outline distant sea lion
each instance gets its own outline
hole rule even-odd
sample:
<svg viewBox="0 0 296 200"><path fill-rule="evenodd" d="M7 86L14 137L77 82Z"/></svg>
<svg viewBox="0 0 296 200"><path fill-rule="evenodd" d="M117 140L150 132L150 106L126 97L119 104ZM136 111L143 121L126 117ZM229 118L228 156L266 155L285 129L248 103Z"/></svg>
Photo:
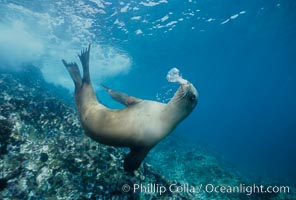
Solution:
<svg viewBox="0 0 296 200"><path fill-rule="evenodd" d="M145 100L127 95L113 90L105 86L104 87L112 98L126 106L124 109L114 110L108 108L99 102L96 96L90 79L89 68L89 62L90 44L89 47L82 51L79 56L83 69L83 76L81 76L78 66L75 62L68 63L64 60L62 60L75 84L75 100L76 106L82 126L89 137L98 142L103 144L121 147L130 147L130 152L126 157L124 161L124 169L127 171L133 171L137 169L150 150L165 137L183 120L189 115L196 105L198 95L194 86L189 82L181 84L171 100L166 104L154 101Z"/></svg>

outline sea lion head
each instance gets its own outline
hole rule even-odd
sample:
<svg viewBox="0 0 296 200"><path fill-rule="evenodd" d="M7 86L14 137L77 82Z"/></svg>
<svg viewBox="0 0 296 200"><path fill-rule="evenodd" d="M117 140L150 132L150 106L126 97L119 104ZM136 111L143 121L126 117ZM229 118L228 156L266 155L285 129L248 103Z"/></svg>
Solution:
<svg viewBox="0 0 296 200"><path fill-rule="evenodd" d="M177 91L174 96L169 103L171 104L175 104L175 106L176 106L187 111L189 113L194 109L198 102L198 93L196 89L193 85L193 84L188 81L185 82L187 83L182 83Z"/></svg>

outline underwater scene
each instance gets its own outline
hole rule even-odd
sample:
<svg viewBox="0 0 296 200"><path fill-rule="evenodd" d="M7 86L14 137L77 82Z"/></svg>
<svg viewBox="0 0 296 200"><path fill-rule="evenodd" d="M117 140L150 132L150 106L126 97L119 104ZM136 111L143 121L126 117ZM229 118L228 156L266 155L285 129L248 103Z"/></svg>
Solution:
<svg viewBox="0 0 296 200"><path fill-rule="evenodd" d="M225 1L203 0L37 0L0 0L0 199L7 200L83 200L176 199L201 200L210 199L267 200L296 199L296 0L229 0Z"/></svg>

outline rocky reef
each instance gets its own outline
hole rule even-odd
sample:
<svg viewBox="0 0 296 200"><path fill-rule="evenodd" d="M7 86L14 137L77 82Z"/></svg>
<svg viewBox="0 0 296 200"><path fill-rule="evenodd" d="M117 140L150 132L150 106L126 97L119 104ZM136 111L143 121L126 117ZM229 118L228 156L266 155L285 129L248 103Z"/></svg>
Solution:
<svg viewBox="0 0 296 200"><path fill-rule="evenodd" d="M73 106L71 94L66 90L45 82L38 68L29 66L18 72L0 72L0 199L28 199L33 200L60 199L151 199L284 199L289 195L287 199L296 198L290 194L258 194L248 195L240 193L230 194L208 193L204 190L198 191L199 186L208 183L219 185L237 185L241 183L249 184L249 181L220 166L218 161L212 156L204 153L198 149L186 149L181 142L176 142L173 137L169 137L155 148L138 170L132 173L128 173L123 170L123 160L127 149L118 148L102 145L93 141L84 135ZM136 191L135 186L139 187ZM177 190L180 187L182 191Z"/></svg>

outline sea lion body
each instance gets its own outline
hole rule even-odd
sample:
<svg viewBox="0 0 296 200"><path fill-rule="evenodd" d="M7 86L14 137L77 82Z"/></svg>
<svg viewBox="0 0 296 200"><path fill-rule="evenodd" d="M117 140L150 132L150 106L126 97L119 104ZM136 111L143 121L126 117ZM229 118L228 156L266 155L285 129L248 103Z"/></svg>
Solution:
<svg viewBox="0 0 296 200"><path fill-rule="evenodd" d="M83 77L82 79L78 67L76 63L68 63L63 60L64 64L68 70L75 84L75 102L76 106L82 126L88 136L97 142L108 145L122 147L128 147L132 150L125 159L124 165L125 171L132 171L138 168L145 157L150 150L154 146L165 137L185 118L191 113L197 103L197 91L191 83L181 84L178 90L170 102L166 104L154 101L144 100L127 95L110 89L104 86L107 91L112 98L126 106L125 108L116 110L110 109L105 106L98 101L90 81L88 65L90 47L79 55L83 68Z"/></svg>
<svg viewBox="0 0 296 200"><path fill-rule="evenodd" d="M156 142L168 132L170 131L171 127L169 126L156 126L161 121L165 121L164 116L162 113L165 108L165 106L152 101L144 101L130 107L119 110L112 110L99 105L94 106L86 112L80 115L82 125L86 131L88 136L95 140L99 142L107 145L118 146L133 147L138 145L141 146L145 145L150 146L154 146ZM157 110L158 114L152 112L156 109L160 109Z"/></svg>

